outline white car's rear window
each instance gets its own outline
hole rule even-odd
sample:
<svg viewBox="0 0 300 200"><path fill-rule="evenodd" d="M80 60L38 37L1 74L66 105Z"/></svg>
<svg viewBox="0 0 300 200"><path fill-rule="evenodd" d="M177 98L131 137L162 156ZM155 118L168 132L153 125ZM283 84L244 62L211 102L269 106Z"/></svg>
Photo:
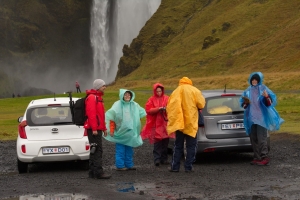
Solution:
<svg viewBox="0 0 300 200"><path fill-rule="evenodd" d="M71 124L72 122L72 117L70 107L64 106L66 107L62 106L54 107L56 106L53 106L49 107L44 107L32 108L27 111L27 115L26 117L28 126L33 126L48 125L61 124Z"/></svg>

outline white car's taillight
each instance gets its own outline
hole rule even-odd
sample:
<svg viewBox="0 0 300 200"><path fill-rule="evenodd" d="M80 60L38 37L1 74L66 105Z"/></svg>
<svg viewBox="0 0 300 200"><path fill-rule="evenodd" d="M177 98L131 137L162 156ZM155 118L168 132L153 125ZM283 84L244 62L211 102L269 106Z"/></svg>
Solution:
<svg viewBox="0 0 300 200"><path fill-rule="evenodd" d="M20 138L25 139L27 139L27 135L26 134L25 128L27 125L27 124L26 120L25 120L21 122L18 127L19 133Z"/></svg>
<svg viewBox="0 0 300 200"><path fill-rule="evenodd" d="M26 146L24 145L22 145L21 148L22 153L26 153Z"/></svg>
<svg viewBox="0 0 300 200"><path fill-rule="evenodd" d="M84 136L88 136L87 131L88 130L84 129Z"/></svg>
<svg viewBox="0 0 300 200"><path fill-rule="evenodd" d="M90 146L89 142L86 142L85 149L88 151L90 148Z"/></svg>

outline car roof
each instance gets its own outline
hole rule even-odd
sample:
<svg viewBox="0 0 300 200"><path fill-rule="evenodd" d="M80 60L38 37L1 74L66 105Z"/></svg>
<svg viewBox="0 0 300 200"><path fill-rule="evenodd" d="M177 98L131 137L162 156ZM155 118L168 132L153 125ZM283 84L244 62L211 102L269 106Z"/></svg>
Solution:
<svg viewBox="0 0 300 200"><path fill-rule="evenodd" d="M69 104L70 98L68 97L60 97L56 98L46 98L33 100L29 103L28 107L33 107L46 106L50 104L60 104L66 106L70 105ZM73 101L75 101L79 98L72 98Z"/></svg>
<svg viewBox="0 0 300 200"><path fill-rule="evenodd" d="M224 94L229 95L231 94L240 95L242 94L243 90L239 90L229 89L225 91L227 92L224 92L224 89L218 89L214 90L201 90L202 93L204 97L214 97L224 95Z"/></svg>

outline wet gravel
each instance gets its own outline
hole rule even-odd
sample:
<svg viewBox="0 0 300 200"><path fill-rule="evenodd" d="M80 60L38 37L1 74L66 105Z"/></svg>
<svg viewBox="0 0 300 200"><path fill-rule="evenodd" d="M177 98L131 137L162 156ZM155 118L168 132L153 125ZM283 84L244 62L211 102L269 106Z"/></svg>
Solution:
<svg viewBox="0 0 300 200"><path fill-rule="evenodd" d="M20 196L29 195L36 196L40 194L58 194L65 193L86 195L85 199L206 199L252 199L270 199L274 200L279 199L300 199L300 136L283 133L271 134L270 166L253 166L248 163L252 160L252 153L217 153L197 156L197 160L194 165L194 173L185 173L182 166L179 173L167 172L167 166L154 167L152 159L152 146L145 142L143 146L135 149L135 160L136 171L114 171L114 157L115 145L103 140L104 149L103 160L105 171L112 174L112 178L107 180L92 180L87 178L87 170L80 169L79 163L70 162L66 163L59 163L35 164L29 166L29 172L26 174L18 174L16 160L15 141L1 141L0 146L0 199L19 199Z"/></svg>

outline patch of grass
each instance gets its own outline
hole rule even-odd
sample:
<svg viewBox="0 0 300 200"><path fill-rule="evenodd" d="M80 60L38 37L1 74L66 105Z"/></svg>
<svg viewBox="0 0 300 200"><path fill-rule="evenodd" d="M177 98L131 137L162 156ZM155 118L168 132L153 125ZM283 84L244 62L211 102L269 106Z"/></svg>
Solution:
<svg viewBox="0 0 300 200"><path fill-rule="evenodd" d="M52 98L52 95L45 95L43 96L28 97L12 98L0 99L0 140L16 140L18 132L18 124L17 119L24 114L26 108L32 99L47 98ZM300 120L300 93L283 93L277 92L278 104L276 108L280 115L285 121L278 132L300 133L300 127L298 124ZM104 97L104 101L105 109L108 110L112 105L115 101L119 100L119 90L110 88L106 90ZM144 107L147 100L152 94L152 89L145 90L141 87L139 90L135 89L134 91L136 95L135 101L140 104L140 106ZM86 95L82 93L80 95L76 93L72 95L75 97L83 97ZM67 97L67 94L60 94L56 97ZM146 120L144 117L142 120L142 125L144 125ZM166 89L171 92L172 89Z"/></svg>

